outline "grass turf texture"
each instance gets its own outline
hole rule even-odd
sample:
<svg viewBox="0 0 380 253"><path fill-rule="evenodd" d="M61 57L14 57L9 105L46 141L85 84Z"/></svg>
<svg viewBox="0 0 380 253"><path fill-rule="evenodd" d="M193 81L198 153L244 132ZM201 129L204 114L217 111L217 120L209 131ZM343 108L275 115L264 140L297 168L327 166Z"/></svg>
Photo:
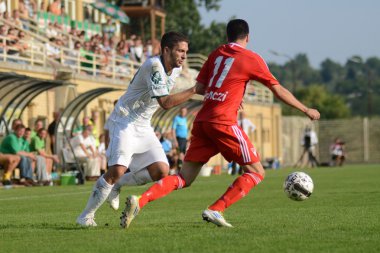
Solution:
<svg viewBox="0 0 380 253"><path fill-rule="evenodd" d="M225 218L236 227L232 229L220 228L202 221L201 216L203 209L223 193L234 177L227 175L199 178L191 188L175 192L165 198L148 204L134 221L128 230L119 229L119 218L121 211L114 212L105 203L97 213L98 228L83 228L75 225L75 219L85 205L91 189L92 185L51 187L20 188L8 190L0 189L0 252L148 252L380 252L380 165L353 165L340 168L322 168L310 170L303 170L311 176L315 185L314 192L309 200L302 202L296 202L286 198L282 190L283 179L295 169L286 169L275 171L267 171L266 179L243 199L225 211ZM130 194L141 194L148 186L141 187L126 187L122 189L121 200Z"/></svg>

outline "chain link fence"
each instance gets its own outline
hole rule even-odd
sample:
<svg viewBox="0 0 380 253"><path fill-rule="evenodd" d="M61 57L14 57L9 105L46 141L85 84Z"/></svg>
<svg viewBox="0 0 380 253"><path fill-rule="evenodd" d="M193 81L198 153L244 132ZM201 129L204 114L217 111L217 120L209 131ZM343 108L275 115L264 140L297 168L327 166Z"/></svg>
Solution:
<svg viewBox="0 0 380 253"><path fill-rule="evenodd" d="M347 163L380 163L380 118L359 118L332 120L323 120L316 122L312 122L308 119L304 117L288 116L282 118L282 129L283 135L282 139L283 151L283 155L282 164L286 166L290 166L295 164L301 156L303 149L301 145L301 140L303 137L305 128L310 127L316 132L319 140L318 144L315 148L315 153L320 163L329 163L331 158L330 151L330 146L334 141L336 137L345 142L346 158Z"/></svg>

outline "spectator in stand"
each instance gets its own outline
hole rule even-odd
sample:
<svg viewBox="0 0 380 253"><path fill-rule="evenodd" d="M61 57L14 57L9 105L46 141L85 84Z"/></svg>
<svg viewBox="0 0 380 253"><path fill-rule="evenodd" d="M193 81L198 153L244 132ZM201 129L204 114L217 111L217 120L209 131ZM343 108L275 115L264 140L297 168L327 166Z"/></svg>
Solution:
<svg viewBox="0 0 380 253"><path fill-rule="evenodd" d="M23 136L25 132L25 126L17 123L20 121L15 121L12 123L15 127L13 132L5 137L1 143L0 148L0 152L4 154L11 154L20 156L20 161L17 166L20 170L21 178L20 182L22 182L27 186L34 185L33 176L32 162L36 161L36 156L29 152L24 151L24 143Z"/></svg>
<svg viewBox="0 0 380 253"><path fill-rule="evenodd" d="M46 43L45 45L46 51L47 56L52 59L57 60L59 61L60 57L60 50L58 47L63 44L62 43L59 39L51 38L49 39L50 43Z"/></svg>
<svg viewBox="0 0 380 253"><path fill-rule="evenodd" d="M35 19L37 10L37 4L35 0L20 0L19 3L20 18L24 21L29 23L29 19Z"/></svg>
<svg viewBox="0 0 380 253"><path fill-rule="evenodd" d="M6 10L3 14L3 18L7 21L12 22L12 18L9 12L7 11Z"/></svg>
<svg viewBox="0 0 380 253"><path fill-rule="evenodd" d="M46 31L46 35L49 39L52 38L53 38L57 37L58 33L54 24L50 22L49 23L47 29L44 31Z"/></svg>
<svg viewBox="0 0 380 253"><path fill-rule="evenodd" d="M3 16L7 9L6 7L6 3L5 0L0 0L0 17L4 17Z"/></svg>
<svg viewBox="0 0 380 253"><path fill-rule="evenodd" d="M51 152L52 154L56 154L55 146L56 140L55 132L56 128L57 127L59 122L58 121L60 117L60 112L53 112L53 121L49 124L48 128L48 132L50 139L50 146Z"/></svg>
<svg viewBox="0 0 380 253"><path fill-rule="evenodd" d="M12 23L16 26L20 28L24 27L23 26L23 24L20 18L20 15L19 10L15 9L13 11L12 19Z"/></svg>
<svg viewBox="0 0 380 253"><path fill-rule="evenodd" d="M61 17L63 18L68 17L67 13L66 12L65 6L63 4L61 7Z"/></svg>
<svg viewBox="0 0 380 253"><path fill-rule="evenodd" d="M81 53L80 51L82 47L81 43L78 41L77 40L74 44L74 49L69 51L67 56L71 58L66 60L65 61L65 65L69 66L71 68L75 68L79 65L78 60L82 59L81 58Z"/></svg>
<svg viewBox="0 0 380 253"><path fill-rule="evenodd" d="M20 156L16 155L8 154L4 154L0 153L0 168L1 166L4 170L4 172L2 180L2 184L5 185L12 185L11 178L14 170L20 162L21 158Z"/></svg>
<svg viewBox="0 0 380 253"><path fill-rule="evenodd" d="M60 0L56 0L52 3L51 3L48 9L48 11L55 15L57 15L57 16L61 15L61 2Z"/></svg>
<svg viewBox="0 0 380 253"><path fill-rule="evenodd" d="M80 160L78 161L85 163L85 175L87 179L92 179L100 176L100 159L97 152L95 144L95 140L91 133L92 129L91 126L86 126L82 132L73 138L70 141L73 148L75 156Z"/></svg>
<svg viewBox="0 0 380 253"><path fill-rule="evenodd" d="M6 25L1 25L0 28L0 53L3 53L6 48L7 43L6 40L8 29ZM4 60L3 59L0 54L0 60Z"/></svg>
<svg viewBox="0 0 380 253"><path fill-rule="evenodd" d="M131 59L137 61L137 62L141 62L145 60L144 58L143 49L143 45L142 41L140 37L139 38L138 36L134 42L134 46L130 48L131 50Z"/></svg>
<svg viewBox="0 0 380 253"><path fill-rule="evenodd" d="M105 24L103 24L102 30L103 34L107 34L109 38L113 37L116 31L116 29L112 22L112 19L111 18L107 18L107 20Z"/></svg>
<svg viewBox="0 0 380 253"><path fill-rule="evenodd" d="M85 5L84 10L84 20L88 21L89 22L93 22L92 15L87 5Z"/></svg>
<svg viewBox="0 0 380 253"><path fill-rule="evenodd" d="M333 166L342 166L344 162L346 157L345 146L345 142L338 138L337 137L334 141L334 142L330 147L330 152L332 161L331 164Z"/></svg>

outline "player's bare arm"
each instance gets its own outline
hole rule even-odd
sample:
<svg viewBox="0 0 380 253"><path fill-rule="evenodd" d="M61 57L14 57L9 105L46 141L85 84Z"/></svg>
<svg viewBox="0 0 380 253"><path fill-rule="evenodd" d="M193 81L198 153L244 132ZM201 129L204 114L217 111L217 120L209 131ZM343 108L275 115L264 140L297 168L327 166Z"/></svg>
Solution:
<svg viewBox="0 0 380 253"><path fill-rule="evenodd" d="M196 85L179 93L157 98L157 100L159 104L162 108L166 110L174 107L188 100L195 94L196 94Z"/></svg>
<svg viewBox="0 0 380 253"><path fill-rule="evenodd" d="M284 87L280 85L275 85L270 88L277 98L278 98L282 101L291 106L301 111L307 115L311 120L319 120L320 116L320 113L315 109L309 108L303 104L296 98L295 98L293 94Z"/></svg>
<svg viewBox="0 0 380 253"><path fill-rule="evenodd" d="M205 94L207 87L205 84L198 82L197 82L195 86L196 90L196 94L203 95Z"/></svg>

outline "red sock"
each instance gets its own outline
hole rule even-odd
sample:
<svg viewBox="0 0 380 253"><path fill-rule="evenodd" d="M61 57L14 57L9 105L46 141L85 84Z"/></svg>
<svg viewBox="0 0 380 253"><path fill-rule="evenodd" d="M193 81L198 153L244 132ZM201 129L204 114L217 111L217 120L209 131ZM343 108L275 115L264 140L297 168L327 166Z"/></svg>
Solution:
<svg viewBox="0 0 380 253"><path fill-rule="evenodd" d="M210 210L219 211L224 211L228 207L239 200L247 194L248 194L251 189L262 181L263 177L257 173L251 172L249 173L245 173L237 178L233 183L221 197L213 204L209 208Z"/></svg>
<svg viewBox="0 0 380 253"><path fill-rule="evenodd" d="M185 180L179 175L172 175L164 178L160 180L149 188L148 190L143 193L139 201L139 205L141 209L144 206L149 202L153 201L157 199L165 196L171 192L175 190L183 188L185 185Z"/></svg>

